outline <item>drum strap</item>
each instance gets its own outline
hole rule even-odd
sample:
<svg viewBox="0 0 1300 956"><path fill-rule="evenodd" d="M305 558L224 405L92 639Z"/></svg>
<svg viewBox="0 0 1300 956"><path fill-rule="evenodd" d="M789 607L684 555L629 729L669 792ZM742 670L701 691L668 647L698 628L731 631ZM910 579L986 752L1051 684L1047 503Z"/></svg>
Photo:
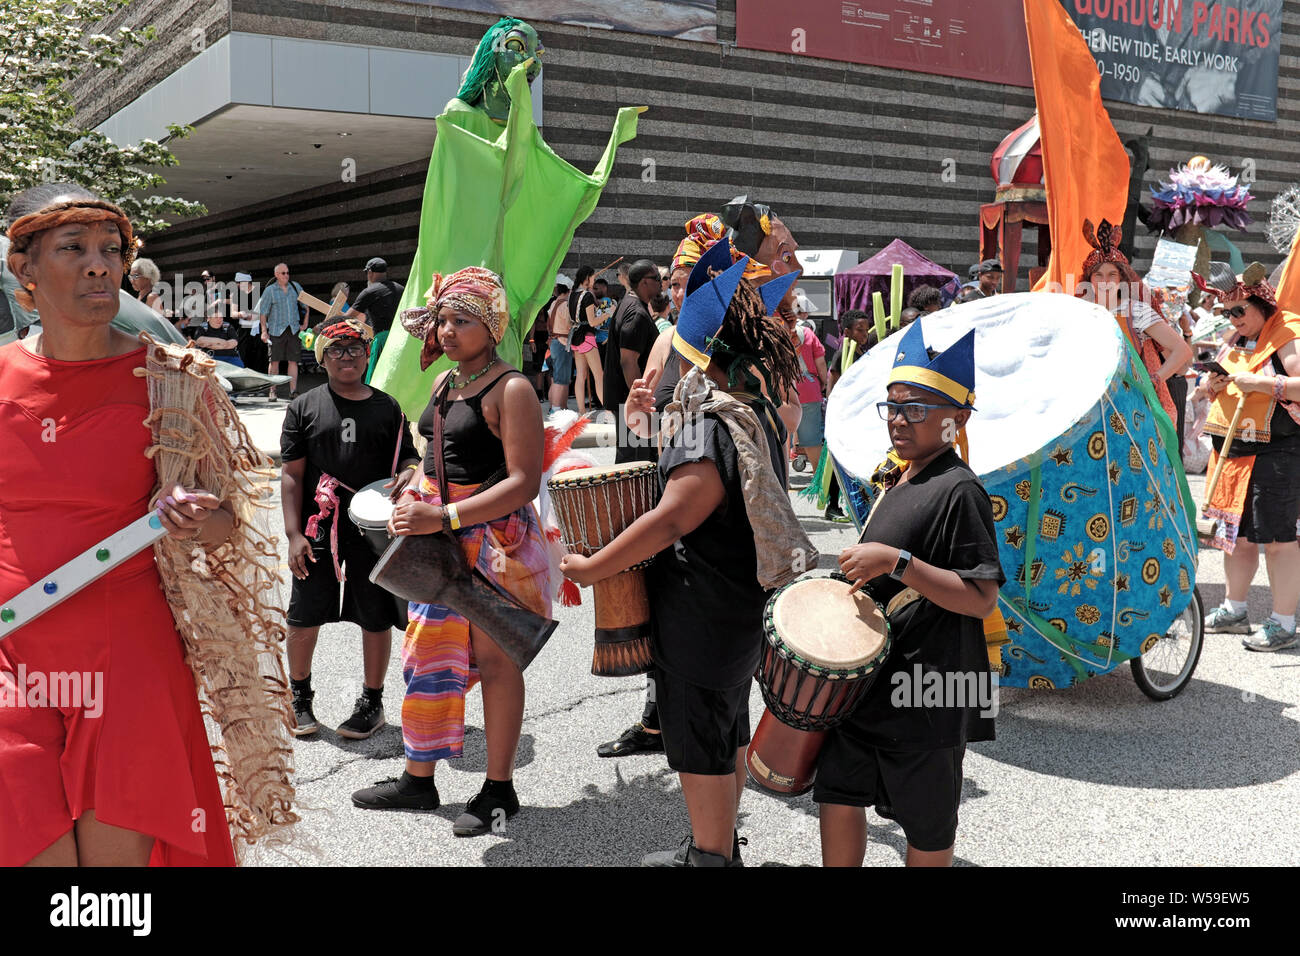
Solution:
<svg viewBox="0 0 1300 956"><path fill-rule="evenodd" d="M913 588L907 587L894 596L887 604L885 610L886 618L892 618L895 614L914 603L922 599L922 595Z"/></svg>

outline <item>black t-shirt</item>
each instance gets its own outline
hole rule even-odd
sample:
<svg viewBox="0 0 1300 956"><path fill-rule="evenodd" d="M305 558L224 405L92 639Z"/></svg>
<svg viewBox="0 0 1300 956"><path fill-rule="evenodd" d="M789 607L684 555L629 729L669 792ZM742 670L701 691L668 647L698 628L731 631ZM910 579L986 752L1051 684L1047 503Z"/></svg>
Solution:
<svg viewBox="0 0 1300 956"><path fill-rule="evenodd" d="M770 593L758 584L755 544L742 493L736 449L726 425L713 415L705 415L680 430L659 457L659 480L662 489L675 468L687 463L709 460L716 465L726 492L725 503L699 526L658 555L646 574L652 618L653 651L656 664L688 682L707 688L726 689L746 681L757 668L763 635L762 614ZM783 453L781 442L771 431L761 410L756 409L765 433L774 470L780 475Z"/></svg>
<svg viewBox="0 0 1300 956"><path fill-rule="evenodd" d="M993 740L993 718L978 716L983 708L976 694L966 694L967 706L896 706L891 698L896 695L912 703L920 692L901 693L915 684L918 666L926 687L928 673L978 675L975 681L988 682L990 670L981 620L950 612L923 598L895 613L890 622L893 644L888 660L850 718L853 735L872 746L893 751L917 751L959 746L967 741ZM990 499L980 480L953 450L938 455L916 478L890 489L864 530L863 540L880 542L910 551L913 557L939 568L954 571L963 579L1005 581L999 561ZM868 581L868 591L884 606L905 587L887 574ZM944 687L955 686L956 678L944 678Z"/></svg>
<svg viewBox="0 0 1300 956"><path fill-rule="evenodd" d="M365 314L367 322L377 334L390 329L404 289L403 285L393 280L385 279L370 284L360 293L352 304L351 310Z"/></svg>
<svg viewBox="0 0 1300 956"><path fill-rule="evenodd" d="M828 374L842 374L841 369L841 364L842 360L841 356L846 344L851 340L846 338L841 344L840 348L836 349L827 359L827 366ZM848 363L848 367L850 367L865 355L869 350L860 347L856 347L852 360Z"/></svg>
<svg viewBox="0 0 1300 956"><path fill-rule="evenodd" d="M238 354L238 331L230 322L224 322L220 328L214 329L208 322L204 322L200 325L186 327L183 332L192 342L202 337L226 340L228 346L217 349L209 348L201 348L205 353L215 358Z"/></svg>
<svg viewBox="0 0 1300 956"><path fill-rule="evenodd" d="M604 398L603 404L607 408L619 407L626 402L629 390L621 366L621 349L636 351L638 371L643 372L658 331L644 303L635 295L627 295L619 304L611 320L606 352L609 368L605 377Z"/></svg>
<svg viewBox="0 0 1300 956"><path fill-rule="evenodd" d="M397 402L387 394L372 387L370 398L356 401L341 397L326 384L304 393L290 403L283 424L281 440L282 459L286 462L306 458L301 521L305 533L307 519L319 510L313 498L322 473L330 475L356 491L373 481L391 476L395 449L400 429L401 447L398 462L416 460L418 456ZM341 513L340 528L352 525L346 514L353 493L341 486L337 489Z"/></svg>

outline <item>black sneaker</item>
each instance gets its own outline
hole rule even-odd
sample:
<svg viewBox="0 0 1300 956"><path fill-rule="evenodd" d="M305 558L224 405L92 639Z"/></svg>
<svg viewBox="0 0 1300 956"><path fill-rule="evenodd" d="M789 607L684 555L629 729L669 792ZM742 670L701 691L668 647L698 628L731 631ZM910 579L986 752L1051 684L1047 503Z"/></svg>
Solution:
<svg viewBox="0 0 1300 956"><path fill-rule="evenodd" d="M688 835L677 850L660 851L646 855L641 862L642 867L743 867L743 864L735 853L735 844L733 844L733 857L730 861L721 855L700 850L694 845L692 836Z"/></svg>
<svg viewBox="0 0 1300 956"><path fill-rule="evenodd" d="M440 805L439 795L435 785L425 789L405 789L401 777L380 781L374 786L357 791L352 796L353 805L358 808L367 809L381 809L436 810Z"/></svg>
<svg viewBox="0 0 1300 956"><path fill-rule="evenodd" d="M623 732L616 740L603 743L598 746L597 753L599 757L613 757L644 753L662 753L664 749L661 733L649 733L640 721Z"/></svg>
<svg viewBox="0 0 1300 956"><path fill-rule="evenodd" d="M487 793L485 788L469 801L464 812L456 820L453 825L453 834L458 837L469 837L482 835L492 832L504 833L504 822L516 815L521 807L512 785L506 797L500 797Z"/></svg>
<svg viewBox="0 0 1300 956"><path fill-rule="evenodd" d="M319 725L312 708L314 692L309 692L302 694L294 694L293 701L294 724L290 732L296 737L300 737L315 734L319 729Z"/></svg>
<svg viewBox="0 0 1300 956"><path fill-rule="evenodd" d="M368 738L385 725L385 716L381 701L372 701L364 692L357 700L351 717L337 728L337 732L341 737L358 740Z"/></svg>
<svg viewBox="0 0 1300 956"><path fill-rule="evenodd" d="M847 523L852 520L840 507L828 506L825 511L823 517L826 520L838 523Z"/></svg>

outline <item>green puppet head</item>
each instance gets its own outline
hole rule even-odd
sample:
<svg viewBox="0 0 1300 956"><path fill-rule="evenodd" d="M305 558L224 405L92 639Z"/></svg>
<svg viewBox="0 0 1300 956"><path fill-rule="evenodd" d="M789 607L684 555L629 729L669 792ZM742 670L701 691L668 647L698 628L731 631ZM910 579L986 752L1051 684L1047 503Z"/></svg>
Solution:
<svg viewBox="0 0 1300 956"><path fill-rule="evenodd" d="M504 17L491 27L481 39L457 95L464 102L480 107L494 119L504 123L509 113L510 99L505 87L505 79L517 65L531 58L533 62L527 69L527 79L530 85L541 72L540 58L544 52L535 29L528 23L514 18Z"/></svg>

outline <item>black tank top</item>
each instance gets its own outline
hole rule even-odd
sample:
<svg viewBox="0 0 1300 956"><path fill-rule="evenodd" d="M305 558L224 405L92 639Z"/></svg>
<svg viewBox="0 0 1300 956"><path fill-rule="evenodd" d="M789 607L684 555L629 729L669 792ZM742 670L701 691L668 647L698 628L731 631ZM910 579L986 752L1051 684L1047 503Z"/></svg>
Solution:
<svg viewBox="0 0 1300 956"><path fill-rule="evenodd" d="M446 410L443 431L445 477L447 481L462 484L476 484L485 481L505 465L504 449L501 440L492 432L482 414L482 399L503 380L522 373L512 370L496 377L478 393L463 399L445 400ZM440 402L435 394L419 420L419 432L428 442L424 464L424 474L436 480L436 446L433 440L435 417Z"/></svg>

